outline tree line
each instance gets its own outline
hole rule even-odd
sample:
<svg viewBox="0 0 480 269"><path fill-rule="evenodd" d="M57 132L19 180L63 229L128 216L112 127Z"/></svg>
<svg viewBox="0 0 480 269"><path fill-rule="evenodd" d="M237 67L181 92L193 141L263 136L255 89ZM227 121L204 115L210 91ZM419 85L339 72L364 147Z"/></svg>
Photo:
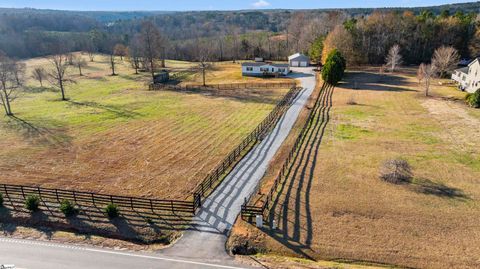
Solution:
<svg viewBox="0 0 480 269"><path fill-rule="evenodd" d="M458 49L462 56L467 56L469 52L468 45L465 41L471 39L475 34L477 20L475 14L466 12L479 9L480 3L467 3L440 7L401 9L360 9L295 11L287 10L253 11L158 12L83 12L10 9L0 9L0 49L12 58L27 58L47 55L52 53L50 44L61 38L70 51L92 51L109 54L112 39L127 47L140 31L145 20L151 21L161 33L167 42L162 53L167 58L189 60L197 58L194 52L200 39L204 43L209 43L214 60L225 60L248 59L257 56L273 60L283 60L290 54L296 52L311 53L311 47L321 36L324 40L333 31L347 40L346 47L353 51L341 51L347 57L349 62L366 63L379 63L390 46L397 43L404 49L405 63L418 63L430 58L434 48L440 45L451 45ZM464 9L465 13L456 11Z"/></svg>

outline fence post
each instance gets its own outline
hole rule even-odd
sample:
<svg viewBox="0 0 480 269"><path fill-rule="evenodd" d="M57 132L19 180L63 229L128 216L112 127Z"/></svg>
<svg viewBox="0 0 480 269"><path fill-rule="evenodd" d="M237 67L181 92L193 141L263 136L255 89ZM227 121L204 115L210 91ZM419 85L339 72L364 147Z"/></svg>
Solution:
<svg viewBox="0 0 480 269"><path fill-rule="evenodd" d="M172 212L175 213L174 207L173 200L171 200L171 204Z"/></svg>
<svg viewBox="0 0 480 269"><path fill-rule="evenodd" d="M71 192L73 193L73 196L75 204L77 204L76 193L75 191Z"/></svg>
<svg viewBox="0 0 480 269"><path fill-rule="evenodd" d="M61 202L59 200L58 192L58 189L55 189L55 191L57 202Z"/></svg>
<svg viewBox="0 0 480 269"><path fill-rule="evenodd" d="M154 213L153 204L153 203L152 199L149 199L152 213Z"/></svg>
<svg viewBox="0 0 480 269"><path fill-rule="evenodd" d="M43 200L41 195L41 191L39 186L37 186L37 190L40 200L44 201Z"/></svg>
<svg viewBox="0 0 480 269"><path fill-rule="evenodd" d="M130 197L130 201L131 209L134 210L133 203L133 199L134 198Z"/></svg>
<svg viewBox="0 0 480 269"><path fill-rule="evenodd" d="M21 191L22 193L23 199L25 199L25 195L23 186L19 186L21 187Z"/></svg>
<svg viewBox="0 0 480 269"><path fill-rule="evenodd" d="M91 195L93 206L97 206L95 204L94 194L92 192Z"/></svg>

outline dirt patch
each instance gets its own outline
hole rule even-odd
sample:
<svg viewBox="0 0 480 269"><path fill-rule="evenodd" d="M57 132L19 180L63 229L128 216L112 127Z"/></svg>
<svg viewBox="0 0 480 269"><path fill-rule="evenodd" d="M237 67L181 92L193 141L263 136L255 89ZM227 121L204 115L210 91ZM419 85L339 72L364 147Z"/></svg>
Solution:
<svg viewBox="0 0 480 269"><path fill-rule="evenodd" d="M453 144L457 145L461 150L469 150L473 149L480 139L480 134L479 130L480 124L480 119L474 117L468 114L466 106L452 101L448 101L429 98L422 102L422 104L429 112L442 126L447 131L440 133L441 138L446 140Z"/></svg>

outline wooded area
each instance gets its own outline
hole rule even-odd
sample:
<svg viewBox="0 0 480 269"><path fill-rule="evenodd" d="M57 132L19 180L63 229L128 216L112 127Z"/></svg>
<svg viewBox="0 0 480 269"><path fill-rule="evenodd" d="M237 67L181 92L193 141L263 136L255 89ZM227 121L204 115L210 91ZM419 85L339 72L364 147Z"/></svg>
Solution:
<svg viewBox="0 0 480 269"><path fill-rule="evenodd" d="M161 58L195 61L206 55L207 61L248 59L257 56L272 60L283 60L292 52L303 52L311 54L312 58L318 60L319 56L310 47L321 38L333 33L345 40L343 48L338 48L350 63L362 63L377 64L383 61L385 54L393 44L399 44L402 49L404 58L406 64L417 64L431 58L433 51L441 45L454 46L463 57L476 56L479 52L480 31L478 27L478 17L479 3L466 3L424 8L396 9L360 9L292 11L288 10L248 11L163 12L81 12L23 9L0 9L0 49L12 58L27 58L55 54L55 44L61 43L69 51L87 51L126 56L127 50L118 50L120 44L129 49L136 69L141 68L138 64L139 35L145 32L145 21L152 22L158 31L157 40L162 42L161 51L155 53ZM325 44L330 45L335 42L335 36L326 39ZM205 53L206 46L209 53Z"/></svg>

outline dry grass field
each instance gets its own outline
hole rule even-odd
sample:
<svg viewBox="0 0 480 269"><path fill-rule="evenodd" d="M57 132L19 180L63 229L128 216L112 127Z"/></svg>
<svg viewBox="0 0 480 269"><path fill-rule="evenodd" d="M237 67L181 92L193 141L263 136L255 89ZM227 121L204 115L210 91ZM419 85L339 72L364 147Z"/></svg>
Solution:
<svg viewBox="0 0 480 269"><path fill-rule="evenodd" d="M60 101L60 93L45 82L43 89L35 80L27 79L28 89L12 105L15 117L0 116L0 183L37 184L46 187L94 191L103 193L177 199L185 199L190 192L222 158L239 143L270 111L288 89L276 89L221 91L214 93L180 93L164 91L147 91L148 74L135 75L127 61L119 62L117 66L117 76L111 76L107 57L100 55L83 70L84 76L80 77L75 67L68 70L76 83L68 85L66 91L69 101ZM226 64L217 67L210 75L226 83L233 72L237 78L241 71L238 65L235 69ZM32 59L27 61L28 75L35 66L50 67L46 59ZM167 61L167 67L178 67L192 64ZM186 82L196 82L186 77Z"/></svg>
<svg viewBox="0 0 480 269"><path fill-rule="evenodd" d="M415 78L415 68L403 69L396 74L377 75L377 68L363 68L348 71L344 82L334 89L332 97L332 106L329 112L327 107L318 111L319 118L312 126L305 144L292 167L291 176L280 188L281 192L271 212L278 223L278 229L274 231L267 229L261 231L243 221L237 221L231 240L241 242L246 239L263 252L283 255L304 256L314 259L338 260L422 268L480 268L480 150L480 111L467 107L461 100L465 94L446 84L444 79L441 86L437 80L432 89L433 97L425 98ZM398 157L406 159L413 166L414 178L411 183L398 185L383 182L379 177L380 167L385 160ZM273 162L265 180L267 187L278 170L286 149L282 149ZM288 149L294 138L290 138L284 145ZM327 126L321 118L327 119L328 114L329 120Z"/></svg>

